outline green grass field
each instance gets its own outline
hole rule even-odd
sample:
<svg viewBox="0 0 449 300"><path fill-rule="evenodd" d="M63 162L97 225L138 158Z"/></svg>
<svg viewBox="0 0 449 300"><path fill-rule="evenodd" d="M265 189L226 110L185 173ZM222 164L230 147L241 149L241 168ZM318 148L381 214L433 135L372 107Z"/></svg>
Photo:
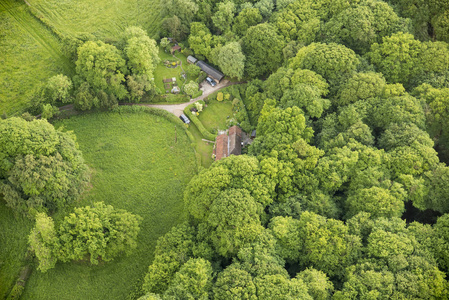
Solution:
<svg viewBox="0 0 449 300"><path fill-rule="evenodd" d="M23 299L125 299L145 273L153 257L153 252L157 238L165 233L173 226L185 220L185 216L182 198L184 188L196 171L195 157L188 138L181 127L177 128L177 143L175 143L175 125L163 118L145 113L118 113L109 112L82 115L59 121L55 126L74 131L85 159L93 172L91 183L92 188L77 206L83 206L98 201L102 201L115 207L125 209L143 217L138 245L134 254L100 266L90 266L83 263L58 263L56 268L44 273L34 271L27 283ZM64 216L58 214L54 220L59 220Z"/></svg>
<svg viewBox="0 0 449 300"><path fill-rule="evenodd" d="M195 146L196 151L200 154L201 158L201 164L204 168L208 168L213 162L212 156L213 148L214 144L209 142L203 141L203 137L200 132L195 125L196 124L190 123L188 130L191 132L194 137L196 141Z"/></svg>
<svg viewBox="0 0 449 300"><path fill-rule="evenodd" d="M58 31L66 35L77 36L81 34L91 34L102 40L115 40L124 30L127 26L139 26L148 31L150 38L158 33L158 29L161 21L159 0L111 0L107 1L87 0L79 0L75 1L67 0L28 0L31 6L37 10L39 17L52 26Z"/></svg>
<svg viewBox="0 0 449 300"><path fill-rule="evenodd" d="M21 217L15 218L10 208L6 207L5 203L0 197L0 281L0 299L5 299L10 289L17 279L22 266L26 264L25 259L27 248L27 241L28 235L33 225L33 221Z"/></svg>
<svg viewBox="0 0 449 300"><path fill-rule="evenodd" d="M203 112L199 113L198 119L201 121L205 128L212 132L215 130L224 130L228 128L227 124L226 126L227 117L231 118L233 117L232 104L230 101L224 101L220 102L215 99L210 97L212 99L207 102L207 107L203 108Z"/></svg>
<svg viewBox="0 0 449 300"><path fill-rule="evenodd" d="M27 7L23 1L5 0L1 0L0 6L0 115L4 112L10 115L21 112L28 104L34 89L38 84L59 73L63 73L71 76L75 66L61 53L59 40L29 12Z"/></svg>

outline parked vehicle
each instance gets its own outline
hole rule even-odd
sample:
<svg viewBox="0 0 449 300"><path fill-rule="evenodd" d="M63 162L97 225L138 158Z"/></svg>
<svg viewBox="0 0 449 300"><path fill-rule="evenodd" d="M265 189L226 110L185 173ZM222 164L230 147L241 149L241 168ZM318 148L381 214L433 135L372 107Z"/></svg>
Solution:
<svg viewBox="0 0 449 300"><path fill-rule="evenodd" d="M214 80L209 77L207 77L206 80L212 87L215 87L216 83Z"/></svg>
<svg viewBox="0 0 449 300"><path fill-rule="evenodd" d="M185 124L189 124L190 122L189 118L184 114L183 114L179 117Z"/></svg>

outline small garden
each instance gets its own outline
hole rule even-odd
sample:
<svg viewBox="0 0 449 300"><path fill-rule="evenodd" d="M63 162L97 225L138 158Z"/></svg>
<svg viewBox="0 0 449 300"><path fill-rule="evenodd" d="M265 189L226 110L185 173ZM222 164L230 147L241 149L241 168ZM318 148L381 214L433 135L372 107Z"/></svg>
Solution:
<svg viewBox="0 0 449 300"><path fill-rule="evenodd" d="M159 47L159 56L161 61L156 68L155 73L155 78L154 78L159 95L152 102L182 103L189 101L190 97L184 93L184 86L191 81L197 81L197 76L191 76L187 70L188 65L186 57L183 53L176 52L174 57L163 47ZM202 95L200 90L196 94L192 95L193 98Z"/></svg>

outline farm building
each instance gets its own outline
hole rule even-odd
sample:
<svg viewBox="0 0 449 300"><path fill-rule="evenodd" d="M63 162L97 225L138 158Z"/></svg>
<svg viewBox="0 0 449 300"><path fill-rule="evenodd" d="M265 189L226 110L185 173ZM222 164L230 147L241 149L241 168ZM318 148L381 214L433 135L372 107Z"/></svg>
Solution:
<svg viewBox="0 0 449 300"><path fill-rule="evenodd" d="M176 51L180 52L181 51L181 47L178 45L176 45L172 47L170 51L171 54L175 53Z"/></svg>
<svg viewBox="0 0 449 300"><path fill-rule="evenodd" d="M242 130L237 126L233 126L228 129L228 134L225 133L217 136L214 150L215 160L219 160L225 157L232 155L241 155L241 151L242 149L241 145L242 141Z"/></svg>
<svg viewBox="0 0 449 300"><path fill-rule="evenodd" d="M195 64L198 60L194 57L190 55L187 57L187 62L193 64Z"/></svg>
<svg viewBox="0 0 449 300"><path fill-rule="evenodd" d="M224 78L224 74L214 68L203 61L199 61L195 64L200 67L202 71L203 71L210 77L216 81L219 82Z"/></svg>

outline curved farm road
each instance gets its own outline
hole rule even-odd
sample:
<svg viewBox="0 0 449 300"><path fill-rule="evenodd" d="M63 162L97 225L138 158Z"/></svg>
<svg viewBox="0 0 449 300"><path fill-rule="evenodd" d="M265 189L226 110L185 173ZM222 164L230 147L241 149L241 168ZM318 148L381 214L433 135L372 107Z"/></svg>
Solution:
<svg viewBox="0 0 449 300"><path fill-rule="evenodd" d="M138 105L152 107L162 109L174 114L179 117L183 112L184 108L193 103L197 101L202 100L211 94L223 88L236 84L240 84L243 82L231 82L228 80L223 80L222 82L213 87L206 83L203 83L203 87L201 89L204 94L199 97L195 98L188 102L180 104L168 104L164 105L152 104L136 104Z"/></svg>
<svg viewBox="0 0 449 300"><path fill-rule="evenodd" d="M118 105L135 105L151 107L162 109L167 111L179 117L183 112L184 108L193 103L197 101L202 100L211 94L221 89L232 85L246 83L244 82L231 82L228 80L223 80L222 82L213 87L207 84L203 84L203 87L200 89L203 91L203 95L193 99L191 101L179 104L168 104L162 105L158 104L134 103L121 103ZM73 104L69 104L58 108L61 111L70 111L74 110ZM40 115L38 115L37 118L40 118Z"/></svg>

